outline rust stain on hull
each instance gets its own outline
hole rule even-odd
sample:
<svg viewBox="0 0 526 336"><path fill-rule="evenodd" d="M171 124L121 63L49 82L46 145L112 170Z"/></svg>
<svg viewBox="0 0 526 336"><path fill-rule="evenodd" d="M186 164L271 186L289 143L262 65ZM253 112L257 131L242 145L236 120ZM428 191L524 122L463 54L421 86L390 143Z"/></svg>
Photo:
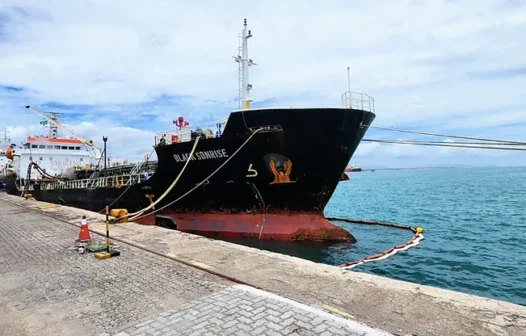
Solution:
<svg viewBox="0 0 526 336"><path fill-rule="evenodd" d="M214 214L190 213L174 213L164 212L160 215L164 218L171 218L175 223L176 229L183 232L193 233L213 238L252 238L269 240L290 241L335 242L357 242L351 233L338 226L331 223L321 214L272 213L264 216L260 214L230 214L218 213ZM156 214L137 219L138 224L151 225L156 225Z"/></svg>

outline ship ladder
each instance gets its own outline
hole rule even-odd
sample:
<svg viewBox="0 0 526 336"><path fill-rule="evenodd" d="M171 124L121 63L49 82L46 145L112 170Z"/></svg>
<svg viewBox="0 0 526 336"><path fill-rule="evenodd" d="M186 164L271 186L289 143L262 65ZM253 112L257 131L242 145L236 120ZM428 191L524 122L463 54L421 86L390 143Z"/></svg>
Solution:
<svg viewBox="0 0 526 336"><path fill-rule="evenodd" d="M145 156L144 160L139 161L132 169L130 173L132 175L139 173L141 169L143 166L147 166L148 162L148 158L153 154L154 150L153 149L150 153Z"/></svg>

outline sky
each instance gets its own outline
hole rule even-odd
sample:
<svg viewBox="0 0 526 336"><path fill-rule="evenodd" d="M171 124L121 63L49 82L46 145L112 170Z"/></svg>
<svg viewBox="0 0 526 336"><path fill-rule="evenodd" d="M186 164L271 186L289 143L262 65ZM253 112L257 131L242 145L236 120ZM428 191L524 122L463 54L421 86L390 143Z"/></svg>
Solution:
<svg viewBox="0 0 526 336"><path fill-rule="evenodd" d="M47 130L39 125L40 117L23 106L30 105L42 111L64 112L62 123L102 146L102 135L108 135L108 155L135 159L151 152L155 134L173 128L172 121L181 115L193 125L217 121L238 108L238 68L232 57L238 53L238 36L246 17L253 36L249 41L249 55L259 65L250 69L253 107L340 107L342 93L348 89L347 70L349 66L352 91L367 93L375 99L376 118L372 125L440 133L520 141L526 141L526 42L526 2L517 0L498 1L402 0L392 1L332 0L320 1L304 0L244 2L235 0L224 2L205 0L194 2L170 0L74 0L1 0L0 8L0 128L7 127L12 141L18 143L28 134L46 134ZM366 168L471 165L526 165L526 152L460 149L371 143L362 142L350 163ZM445 139L370 129L365 138L394 140L409 139L440 141Z"/></svg>

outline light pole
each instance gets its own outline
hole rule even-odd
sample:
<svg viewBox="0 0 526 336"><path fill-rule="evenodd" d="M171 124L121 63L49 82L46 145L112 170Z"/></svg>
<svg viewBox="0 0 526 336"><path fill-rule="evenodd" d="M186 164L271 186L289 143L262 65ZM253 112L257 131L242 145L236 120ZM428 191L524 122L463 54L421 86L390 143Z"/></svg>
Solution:
<svg viewBox="0 0 526 336"><path fill-rule="evenodd" d="M106 171L107 157L106 147L106 143L108 139L108 137L107 136L103 136L104 148L104 171Z"/></svg>

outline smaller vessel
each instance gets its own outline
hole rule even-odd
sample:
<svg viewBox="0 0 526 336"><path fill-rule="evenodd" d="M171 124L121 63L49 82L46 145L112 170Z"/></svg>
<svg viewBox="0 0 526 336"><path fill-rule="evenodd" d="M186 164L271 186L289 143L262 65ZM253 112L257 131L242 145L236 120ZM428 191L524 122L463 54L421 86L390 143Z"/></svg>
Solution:
<svg viewBox="0 0 526 336"><path fill-rule="evenodd" d="M354 166L355 165L350 165L345 168L344 172L361 172L362 170L362 168Z"/></svg>

